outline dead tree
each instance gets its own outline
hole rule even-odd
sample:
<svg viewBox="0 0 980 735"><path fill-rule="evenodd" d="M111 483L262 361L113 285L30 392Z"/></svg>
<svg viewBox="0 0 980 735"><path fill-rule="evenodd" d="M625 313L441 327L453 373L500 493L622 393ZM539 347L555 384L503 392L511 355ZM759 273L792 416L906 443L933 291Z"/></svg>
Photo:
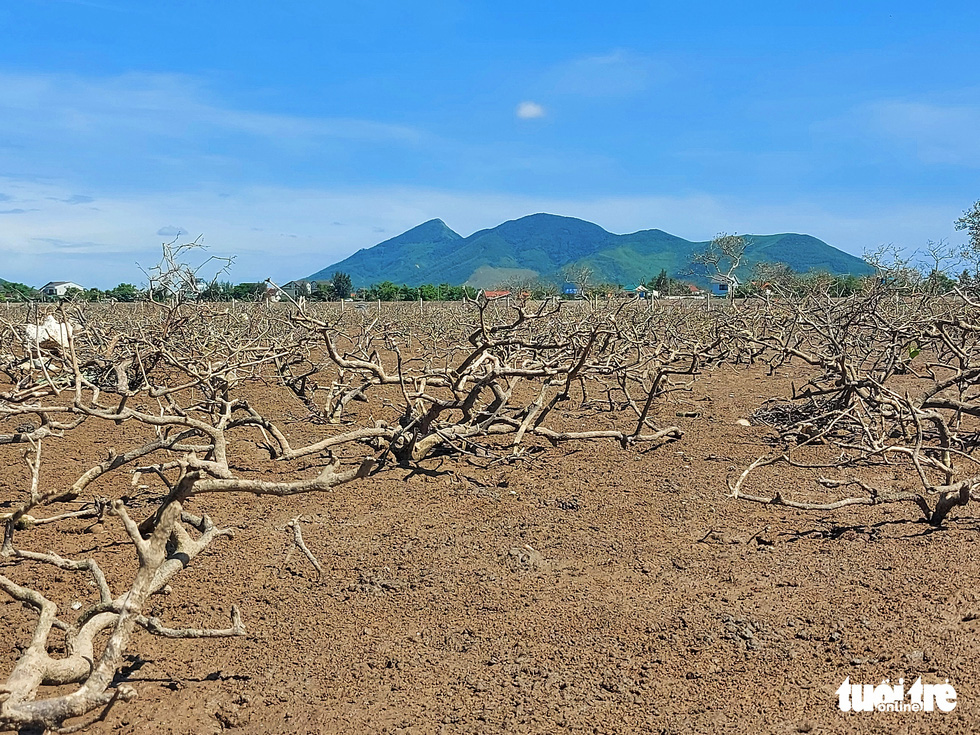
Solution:
<svg viewBox="0 0 980 735"><path fill-rule="evenodd" d="M470 303L458 307L456 327L366 320L356 329L306 312L260 307L222 310L177 302L164 305L138 304L103 319L62 310L57 318L77 320L64 348L31 358L9 334L14 325L0 325L5 358L0 396L0 450L24 449L30 480L1 519L0 589L38 615L30 639L0 689L0 728L79 729L98 711L136 695L130 685L113 683L138 627L161 638L204 638L245 634L238 608L229 609L230 625L221 629L182 628L146 614L148 598L179 580L180 572L232 530L186 508L191 499L220 492L281 496L322 492L380 473L393 463L415 466L435 456L508 458L532 439L547 446L576 441L614 440L624 447L661 444L680 437L679 428L654 422L656 401L698 373L713 345L667 332L658 336L652 318L619 311L566 314L557 303L506 310L494 305ZM337 376L369 400L371 413L346 411L342 400L324 408L350 423L323 423L323 437L292 447L277 417L267 414L247 389L286 379L285 365L314 382ZM83 516L120 524L138 563L135 573L108 578L100 562L101 549L79 560L32 548L37 527L65 527ZM41 467L66 432L92 432L111 425L127 425L133 442L78 470L71 484L47 487ZM28 567L87 575L97 594L74 615L29 583ZM242 437L267 449L281 467L278 480L255 476L234 455ZM590 416L604 400L620 428L579 431L561 413L570 404ZM123 475L146 488L136 493L105 498L112 477Z"/></svg>
<svg viewBox="0 0 980 735"><path fill-rule="evenodd" d="M942 525L952 508L969 503L980 484L980 462L973 456L977 443L977 384L980 380L980 331L976 319L977 304L961 296L945 297L923 292L908 282L901 285L881 279L868 283L862 292L843 298L816 288L800 299L786 299L770 312L766 334L745 332L745 340L768 352L773 371L792 362L809 364L816 376L794 388L790 398L770 401L754 414L754 421L779 429L784 448L754 462L729 486L733 498L806 510L830 510L854 504L914 503L931 525ZM782 493L759 495L746 491L748 479L766 467L784 465L837 476L816 478L824 489L857 488L862 494L819 502L790 500ZM890 466L902 479L890 486L860 477L863 469ZM814 448L823 449L824 460L814 459Z"/></svg>

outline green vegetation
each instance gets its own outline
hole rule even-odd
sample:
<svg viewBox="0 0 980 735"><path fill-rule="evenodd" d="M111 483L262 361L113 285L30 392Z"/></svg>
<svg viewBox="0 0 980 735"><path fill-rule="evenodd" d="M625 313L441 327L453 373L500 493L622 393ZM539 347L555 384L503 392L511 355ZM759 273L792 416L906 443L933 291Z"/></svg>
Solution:
<svg viewBox="0 0 980 735"><path fill-rule="evenodd" d="M105 291L95 288L86 289L68 288L62 300L71 301L98 302L105 301L133 302L146 297L146 293L132 284L122 283L111 289Z"/></svg>
<svg viewBox="0 0 980 735"><path fill-rule="evenodd" d="M331 281L331 289L333 298L338 299L342 299L349 298L353 292L353 285L350 276L344 272L335 272Z"/></svg>
<svg viewBox="0 0 980 735"><path fill-rule="evenodd" d="M898 291L914 291L920 293L940 295L951 293L957 288L969 288L973 277L967 270L956 280L935 269L929 271L910 269L900 280L888 275L859 277L851 275L838 275L823 273L798 274L780 264L760 264L754 269L752 279L740 285L735 294L736 298L775 296L799 298L808 294L823 293L836 297L848 297L872 289L881 287L882 283L890 284Z"/></svg>
<svg viewBox="0 0 980 735"><path fill-rule="evenodd" d="M693 284L689 281L670 277L667 273L666 269L662 269L657 277L652 279L642 285L649 291L655 291L662 296L673 296L690 295Z"/></svg>
<svg viewBox="0 0 980 735"><path fill-rule="evenodd" d="M312 301L331 301L348 298L387 301L459 301L485 288L509 292L521 298L539 299L573 290L565 296L633 296L636 283L663 296L688 295L716 278L737 278L740 284L732 296L799 294L818 286L843 297L865 289L870 279L926 293L945 294L957 289L972 294L980 294L980 199L953 223L957 230L968 232L969 242L960 249L944 243L930 243L927 251L908 256L887 247L858 259L806 234L720 235L711 242L691 242L656 229L617 236L583 220L546 214L530 215L463 238L439 220L432 220L308 277L305 297ZM205 301L252 301L262 298L268 287L264 282L233 283L215 280L197 294L190 290L185 297ZM66 300L131 302L147 297L146 291L126 282L111 289L69 289ZM23 301L41 298L33 287L0 279L0 301ZM950 274L963 269L956 279Z"/></svg>
<svg viewBox="0 0 980 735"><path fill-rule="evenodd" d="M969 242L967 246L968 254L975 258L980 255L980 200L978 200L968 209L964 211L963 215L954 222L955 229L959 231L967 231L969 238Z"/></svg>
<svg viewBox="0 0 980 735"><path fill-rule="evenodd" d="M430 284L423 284L417 287L412 287L403 284L399 286L390 281L385 281L356 291L356 298L363 300L378 300L386 302L405 301L461 301L465 298L475 298L478 290L467 286L455 286L445 283L436 285Z"/></svg>
<svg viewBox="0 0 980 735"><path fill-rule="evenodd" d="M0 279L0 301L29 301L37 298L37 290L22 283L12 282Z"/></svg>
<svg viewBox="0 0 980 735"><path fill-rule="evenodd" d="M656 229L617 236L594 224L579 219L536 213L463 238L439 220L432 220L315 273L308 280L326 278L337 269L349 274L356 288L387 282L417 288L427 282L461 283L477 288L496 288L502 283L513 279L558 283L567 269L589 269L592 283L636 284L662 270L675 279L690 271L695 254L706 249L709 243L692 242ZM799 233L760 236L744 235L745 253L735 272L742 282L747 279L755 262L783 262L797 272L824 271L840 274L869 275L874 271L868 264L813 237ZM706 286L711 273L703 268L690 276L701 286Z"/></svg>
<svg viewBox="0 0 980 735"><path fill-rule="evenodd" d="M228 302L233 300L240 301L253 301L259 299L266 289L265 282L248 282L233 285L229 282L213 282L202 290L198 298L202 301Z"/></svg>

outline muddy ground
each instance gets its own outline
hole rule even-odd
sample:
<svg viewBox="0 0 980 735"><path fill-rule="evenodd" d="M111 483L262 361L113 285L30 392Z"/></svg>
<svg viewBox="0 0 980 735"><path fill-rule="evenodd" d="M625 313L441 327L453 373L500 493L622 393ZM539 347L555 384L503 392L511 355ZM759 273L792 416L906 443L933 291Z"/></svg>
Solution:
<svg viewBox="0 0 980 735"><path fill-rule="evenodd" d="M238 530L233 540L220 540L174 580L172 593L155 597L152 612L173 627L225 627L230 606L239 605L248 631L245 637L210 641L158 639L140 632L121 677L139 690L138 700L114 707L92 733L438 732L893 733L974 732L980 727L980 565L974 557L980 523L974 506L956 510L946 529L933 532L910 504L806 514L730 500L725 481L772 447L772 428L736 425L772 396L788 394L791 368L772 378L762 370L720 367L700 377L690 394L679 394L660 407L659 422L679 424L683 439L653 450L602 442L567 445L484 469L460 460L427 461L424 473L394 469L325 494L278 500L242 496L198 498L192 508ZM959 697L952 713L841 713L834 693L847 676L856 684L921 677L928 682L950 680ZM100 528L72 525L73 533L40 529L17 536L22 545L77 556L106 552L110 583L134 567L132 549L113 518ZM111 447L126 447L128 425L51 442L43 483L63 482ZM63 607L92 596L83 578L4 563L3 574L37 584ZM7 599L0 601L0 670L7 673L29 633L34 614ZM22 447L1 447L0 493L9 500L23 488ZM752 490L804 496L813 475L780 471L759 477ZM300 515L305 540L324 568L323 578L293 545L287 522ZM267 403L284 416L300 414L297 403L269 388ZM274 472L262 453L239 446L253 470ZM290 431L312 435L325 429L294 423ZM104 492L125 492L125 476Z"/></svg>

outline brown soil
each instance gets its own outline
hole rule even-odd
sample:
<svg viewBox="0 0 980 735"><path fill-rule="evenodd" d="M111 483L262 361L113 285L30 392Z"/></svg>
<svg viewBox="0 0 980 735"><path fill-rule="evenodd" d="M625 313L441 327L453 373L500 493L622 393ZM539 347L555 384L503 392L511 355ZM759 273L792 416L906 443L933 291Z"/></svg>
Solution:
<svg viewBox="0 0 980 735"><path fill-rule="evenodd" d="M122 677L140 691L137 701L118 705L91 732L147 733L276 732L592 732L717 733L972 732L980 721L980 583L980 565L968 559L979 529L972 505L955 511L947 529L932 533L913 506L888 506L806 514L728 499L726 481L771 448L772 429L735 425L771 396L788 394L789 377L773 378L756 369L739 372L727 367L701 377L690 392L661 407L660 423L678 423L686 432L680 442L625 451L612 442L567 445L485 470L459 460L427 461L425 473L394 469L325 494L278 500L241 497L199 499L193 508L239 530L232 540L220 540L174 580L172 593L155 597L152 612L173 627L226 627L230 605L240 605L248 636L214 641L166 640L139 633ZM959 694L956 710L945 713L841 713L834 693L844 679L871 684L904 676L906 682L950 680ZM110 544L109 580L135 565L115 519L93 533L37 530L18 536L23 545L80 557ZM56 457L43 482L60 483L114 446L126 446L128 425L100 436L74 434L46 445ZM4 573L37 585L63 607L92 595L81 576L7 564ZM34 614L7 599L0 601L0 670L8 671L28 635ZM813 497L807 475L778 472L754 481L754 490ZM0 493L10 499L27 479L18 447L2 447ZM287 521L300 515L305 540L324 568L323 579L293 546ZM296 402L269 390L268 401L283 414L298 413ZM271 463L256 449L244 454L262 472ZM323 427L290 425L312 436Z"/></svg>

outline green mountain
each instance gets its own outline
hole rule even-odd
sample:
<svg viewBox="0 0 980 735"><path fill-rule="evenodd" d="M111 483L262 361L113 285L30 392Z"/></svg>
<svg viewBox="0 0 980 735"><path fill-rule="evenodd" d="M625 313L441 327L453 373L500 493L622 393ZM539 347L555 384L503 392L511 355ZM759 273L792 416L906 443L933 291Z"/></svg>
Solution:
<svg viewBox="0 0 980 735"><path fill-rule="evenodd" d="M656 229L621 235L612 234L595 224L574 218L545 214L534 214L462 237L436 218L375 246L364 249L309 276L307 280L327 280L338 270L349 274L356 288L386 281L414 286L426 283L465 284L484 289L517 278L528 277L561 283L564 268L588 265L593 271L593 281L632 285L655 277L663 268L670 276L683 277L690 271L692 256L706 247L708 242L692 242ZM873 271L865 261L843 252L812 236L799 234L745 236L749 242L740 275L747 276L756 262L780 262L801 273L817 270L838 274L868 275ZM704 274L692 278L705 283L708 277Z"/></svg>

